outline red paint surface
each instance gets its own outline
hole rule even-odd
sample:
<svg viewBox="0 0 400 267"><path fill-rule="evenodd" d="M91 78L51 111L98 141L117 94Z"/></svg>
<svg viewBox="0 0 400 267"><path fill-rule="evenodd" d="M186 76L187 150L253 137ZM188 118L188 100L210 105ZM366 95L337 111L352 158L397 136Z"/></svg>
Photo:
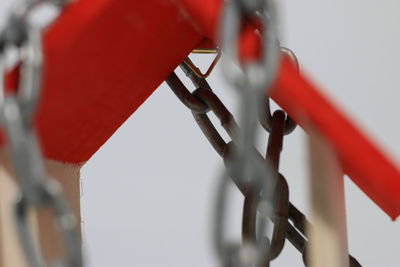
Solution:
<svg viewBox="0 0 400 267"><path fill-rule="evenodd" d="M187 55L204 37L198 34L191 24L183 18L178 8L171 1L159 0L133 1L129 0L78 0L68 8L46 33L44 38L45 54L44 86L40 106L37 117L38 130L45 156L63 162L75 163L87 161L119 127L152 93ZM8 84L15 84L15 80L9 75Z"/></svg>
<svg viewBox="0 0 400 267"><path fill-rule="evenodd" d="M288 58L283 58L275 88L272 90L271 97L283 108L304 128L310 125L318 130L331 143L337 154L345 172L365 194L369 197L394 220L400 213L400 172L396 165L392 162L350 122L342 112L333 106L319 90L303 76L299 75L295 67ZM197 26L211 39L217 40L217 27L219 23L220 13L223 1L219 0L180 0L179 2L183 5ZM247 30L242 36L241 40L242 56L248 58L257 55L259 42L256 35Z"/></svg>
<svg viewBox="0 0 400 267"><path fill-rule="evenodd" d="M80 0L70 6L49 30L45 37L46 64L43 95L37 118L37 122L46 157L60 161L73 163L87 161L118 128L147 98L168 75L205 36L216 42L218 20L222 0L151 0L141 1L119 0ZM396 166L392 163L340 112L306 79L298 74L295 68L288 59L284 57L276 86L272 92L272 98L280 105L303 127L312 124L327 138L335 149L346 173L363 191L393 219L400 214L400 174ZM248 58L258 54L258 40L250 29L241 38L242 55Z"/></svg>

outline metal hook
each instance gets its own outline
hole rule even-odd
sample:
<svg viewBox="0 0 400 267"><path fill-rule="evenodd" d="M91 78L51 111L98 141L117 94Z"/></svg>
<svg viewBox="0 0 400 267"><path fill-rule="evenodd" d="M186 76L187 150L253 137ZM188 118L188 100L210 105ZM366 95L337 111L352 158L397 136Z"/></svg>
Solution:
<svg viewBox="0 0 400 267"><path fill-rule="evenodd" d="M202 72L192 61L188 56L184 61L197 76L201 78L207 78L211 73L213 71L221 56L220 50L217 48L213 49L194 49L191 53L198 54L216 54L216 55L212 62L205 73Z"/></svg>

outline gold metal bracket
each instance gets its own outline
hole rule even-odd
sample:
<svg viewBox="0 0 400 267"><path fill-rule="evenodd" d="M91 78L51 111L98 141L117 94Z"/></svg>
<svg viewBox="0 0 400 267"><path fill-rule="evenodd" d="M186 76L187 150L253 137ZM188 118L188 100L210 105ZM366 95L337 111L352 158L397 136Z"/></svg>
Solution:
<svg viewBox="0 0 400 267"><path fill-rule="evenodd" d="M201 78L207 78L213 70L216 65L218 62L221 56L220 50L218 48L215 48L211 49L195 49L191 52L194 54L216 54L215 58L214 59L209 67L205 73L204 73L187 57L184 62L185 62L196 75Z"/></svg>

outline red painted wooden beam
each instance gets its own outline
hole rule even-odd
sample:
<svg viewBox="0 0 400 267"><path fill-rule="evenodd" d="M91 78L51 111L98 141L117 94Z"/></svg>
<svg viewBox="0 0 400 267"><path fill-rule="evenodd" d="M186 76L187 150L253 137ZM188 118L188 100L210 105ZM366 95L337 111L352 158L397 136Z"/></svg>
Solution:
<svg viewBox="0 0 400 267"><path fill-rule="evenodd" d="M326 97L307 79L298 73L295 67L288 58L284 58L281 63L279 75L275 87L271 93L271 97L283 108L305 129L309 126L315 127L334 147L346 174L379 206L394 220L400 213L400 173L398 168L370 141L350 121L345 115L332 105ZM190 17L209 39L218 40L217 32L223 0L178 0L178 5L188 12ZM254 56L258 49L258 40L253 30L242 35L241 45L244 56Z"/></svg>
<svg viewBox="0 0 400 267"><path fill-rule="evenodd" d="M44 82L41 103L38 111L37 122L45 156L63 162L75 163L87 161L134 111L139 107L204 37L197 32L190 21L186 20L177 6L170 1L160 0L135 1L129 0L78 0L71 4L47 31L44 38L45 57ZM15 87L15 79L8 76L8 87Z"/></svg>

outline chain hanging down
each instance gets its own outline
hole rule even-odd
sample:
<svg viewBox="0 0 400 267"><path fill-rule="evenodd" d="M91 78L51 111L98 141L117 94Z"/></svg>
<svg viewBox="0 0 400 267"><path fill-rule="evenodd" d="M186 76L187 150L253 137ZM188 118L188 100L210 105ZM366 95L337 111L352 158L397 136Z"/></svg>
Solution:
<svg viewBox="0 0 400 267"><path fill-rule="evenodd" d="M282 132L286 134L293 130L296 124L289 119L283 111L277 110L272 116L268 104L264 113L259 115L265 119L260 118L267 131L270 132L269 142L267 156L270 160L279 177L277 185L273 193L274 197L275 215L270 217L271 222L275 225L272 238L268 258L263 262L265 263L278 257L283 247L284 240L287 239L303 256L303 260L306 266L306 253L307 241L306 228L310 229L312 227L310 223L306 218L289 200L289 192L286 181L284 177L277 168L279 165L279 155L282 148L283 135ZM188 90L175 73L173 73L167 78L166 82L173 92L186 107L191 110L195 120L213 148L223 159L225 166L232 153L235 142L233 134L239 127L232 115L211 88L205 79L198 77L184 62L180 66L184 72L190 79L197 89L192 92ZM251 198L248 188L239 177L232 177L233 181L244 196L247 196L244 207L242 231L244 236L254 236L254 214L256 214L253 204L255 200ZM220 134L207 115L211 110L220 121L221 125L233 141L227 143ZM353 256L349 255L350 265L354 267L361 266ZM255 152L257 161L265 164L265 160L260 153ZM287 53L295 60L294 54L286 48L281 51ZM252 151L257 151L254 147Z"/></svg>
<svg viewBox="0 0 400 267"><path fill-rule="evenodd" d="M0 34L0 61L2 69L0 95L0 121L4 129L13 168L18 179L20 194L15 206L16 223L19 237L29 265L33 267L56 266L81 267L82 261L80 240L77 230L77 222L63 194L61 186L46 173L43 159L41 153L39 142L36 136L33 121L41 89L42 55L42 39L41 30L29 21L29 16L36 7L43 3L53 4L60 9L67 5L68 0L46 1L41 0L31 1L27 0L19 3L12 11L5 29ZM45 263L35 243L27 221L27 212L32 209L50 208L54 214L56 225L64 242L66 253L65 257L51 263ZM19 71L18 88L11 93L5 95L4 82L4 77L6 70L6 60L12 50L17 51L21 65Z"/></svg>
<svg viewBox="0 0 400 267"><path fill-rule="evenodd" d="M222 60L222 70L227 79L237 90L241 100L240 111L240 121L241 127L237 134L238 142L233 165L235 171L243 177L250 179L257 173L261 174L263 171L263 167L254 165L252 148L256 139L257 115L262 108L264 104L261 100L264 98L265 90L271 86L275 78L279 64L279 47L276 30L276 12L272 1L259 0L253 1L233 0L225 3L224 11L222 15L221 24L221 49L224 53ZM260 58L250 62L242 63L239 57L238 41L243 22L255 19L260 22L262 29L260 34L261 44L261 49ZM261 175L265 176L266 172Z"/></svg>
<svg viewBox="0 0 400 267"><path fill-rule="evenodd" d="M265 247L264 253L260 253L261 259L257 260L256 266L267 266L270 259L278 255L284 244L284 238L278 237L279 233L283 233L281 223L276 223L274 230L272 246L265 244L270 242L263 237L261 232L261 238L256 235L264 229L258 229L257 218L263 216L271 217L274 211L276 215L276 207L271 207L269 212L261 212L260 204L264 200L259 197L263 192L268 192L265 199L269 204L273 202L272 190L282 184L276 168L277 162L264 162L259 160L254 149L257 131L257 116L266 104L262 101L265 97L265 91L269 89L275 79L280 59L279 43L276 28L276 10L272 0L256 0L252 1L238 0L233 0L225 3L221 20L221 49L224 53L222 68L226 78L238 91L240 102L240 127L237 134L237 148L233 151L234 156L232 160L227 162L228 168L235 170L229 174L234 178L240 177L252 180L256 177L268 185L266 189L262 189L255 186L251 188L246 187L243 215L242 235L244 242L251 242ZM239 36L241 32L242 25L254 21L260 25L260 57L243 63L239 58ZM288 202L288 194L286 194L286 202ZM282 220L280 215L277 220ZM250 266L242 264L241 266Z"/></svg>

